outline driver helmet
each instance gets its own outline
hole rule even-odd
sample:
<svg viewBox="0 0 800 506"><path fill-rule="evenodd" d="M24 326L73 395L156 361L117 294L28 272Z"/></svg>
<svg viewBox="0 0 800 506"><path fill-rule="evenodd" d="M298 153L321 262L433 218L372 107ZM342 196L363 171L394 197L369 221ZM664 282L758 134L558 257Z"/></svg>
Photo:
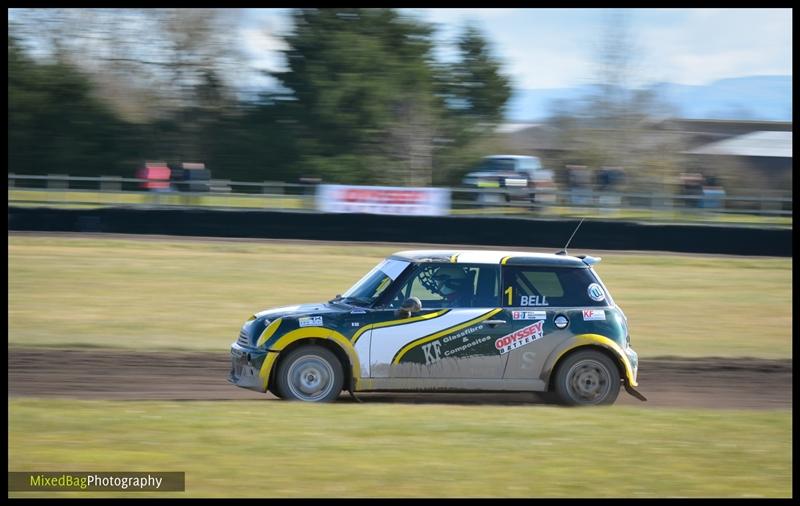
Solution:
<svg viewBox="0 0 800 506"><path fill-rule="evenodd" d="M444 265L437 270L433 277L437 284L438 291L443 295L451 295L455 293L463 293L464 289L468 287L469 281L468 277L464 269L457 265Z"/></svg>

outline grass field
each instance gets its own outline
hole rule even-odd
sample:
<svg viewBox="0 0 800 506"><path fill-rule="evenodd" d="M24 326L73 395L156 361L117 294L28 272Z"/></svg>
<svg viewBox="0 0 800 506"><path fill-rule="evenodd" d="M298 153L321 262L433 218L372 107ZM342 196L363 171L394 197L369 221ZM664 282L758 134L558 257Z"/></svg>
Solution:
<svg viewBox="0 0 800 506"><path fill-rule="evenodd" d="M790 411L729 411L651 410L617 407L581 409L546 407L509 407L371 404L367 405L311 405L262 401L202 402L144 402L13 399L9 401L9 471L185 471L187 492L119 494L130 496L389 497L790 497L792 476ZM53 496L87 497L86 493L49 493Z"/></svg>
<svg viewBox="0 0 800 506"><path fill-rule="evenodd" d="M262 242L196 241L9 235L8 338L11 346L108 347L149 349L226 350L237 335L242 322L258 310L276 306L326 300L346 290L384 256L402 247ZM642 357L671 355L688 356L748 356L768 358L791 358L791 259L760 259L728 257L608 254L596 268L629 319L633 345Z"/></svg>

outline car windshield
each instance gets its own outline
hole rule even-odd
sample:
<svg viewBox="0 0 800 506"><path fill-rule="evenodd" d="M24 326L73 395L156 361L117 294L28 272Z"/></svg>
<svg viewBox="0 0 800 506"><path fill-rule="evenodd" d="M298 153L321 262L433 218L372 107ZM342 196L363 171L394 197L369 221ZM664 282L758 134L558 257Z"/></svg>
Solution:
<svg viewBox="0 0 800 506"><path fill-rule="evenodd" d="M386 259L377 265L341 296L343 301L353 303L367 305L372 304L392 283L406 268L411 262L393 259Z"/></svg>
<svg viewBox="0 0 800 506"><path fill-rule="evenodd" d="M516 163L515 159L505 158L487 158L482 161L478 167L478 171L495 172L512 172L516 170Z"/></svg>

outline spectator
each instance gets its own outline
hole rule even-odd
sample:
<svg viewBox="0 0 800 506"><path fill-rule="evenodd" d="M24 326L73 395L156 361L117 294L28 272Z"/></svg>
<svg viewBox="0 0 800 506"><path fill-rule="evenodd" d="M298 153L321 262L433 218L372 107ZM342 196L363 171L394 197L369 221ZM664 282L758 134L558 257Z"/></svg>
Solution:
<svg viewBox="0 0 800 506"><path fill-rule="evenodd" d="M147 180L140 183L140 188L149 191L153 191L160 192L169 191L170 187L170 169L164 162L146 162L144 167L140 168L137 172L137 178Z"/></svg>
<svg viewBox="0 0 800 506"><path fill-rule="evenodd" d="M590 187L591 175L586 166L578 165L566 165L567 170L568 182L570 193L570 200L573 205L588 205L590 202Z"/></svg>
<svg viewBox="0 0 800 506"><path fill-rule="evenodd" d="M597 182L598 190L607 194L600 194L599 201L600 206L607 210L612 211L619 207L621 203L621 196L612 193L618 192L624 179L624 173L622 168L616 167L602 167L597 176Z"/></svg>
<svg viewBox="0 0 800 506"><path fill-rule="evenodd" d="M708 209L722 209L722 202L725 196L725 190L719 183L717 176L709 176L705 179L705 183L702 188L703 198L701 202L701 207Z"/></svg>
<svg viewBox="0 0 800 506"><path fill-rule="evenodd" d="M685 207L701 207L701 198L692 198L695 197L702 197L703 193L703 177L701 173L681 173L680 177L681 187L681 194L686 197L692 197L685 199Z"/></svg>

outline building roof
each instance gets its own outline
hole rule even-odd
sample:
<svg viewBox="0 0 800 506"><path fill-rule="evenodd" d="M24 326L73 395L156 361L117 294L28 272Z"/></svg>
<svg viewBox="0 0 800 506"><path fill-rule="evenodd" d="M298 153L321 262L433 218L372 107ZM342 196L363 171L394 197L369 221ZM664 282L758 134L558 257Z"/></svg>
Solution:
<svg viewBox="0 0 800 506"><path fill-rule="evenodd" d="M792 131L757 131L728 139L707 144L685 152L686 154L719 155L757 157L769 157L792 158Z"/></svg>
<svg viewBox="0 0 800 506"><path fill-rule="evenodd" d="M486 156L483 158L488 159L527 159L536 158L536 157L528 155L489 155L491 156Z"/></svg>
<svg viewBox="0 0 800 506"><path fill-rule="evenodd" d="M538 123L503 123L498 126L495 130L496 133L507 134L516 132L541 125Z"/></svg>
<svg viewBox="0 0 800 506"><path fill-rule="evenodd" d="M495 250L409 250L393 253L393 257L414 261L424 261L477 264L495 264L557 266L586 268L587 264L580 258L568 255L558 255L554 254Z"/></svg>

